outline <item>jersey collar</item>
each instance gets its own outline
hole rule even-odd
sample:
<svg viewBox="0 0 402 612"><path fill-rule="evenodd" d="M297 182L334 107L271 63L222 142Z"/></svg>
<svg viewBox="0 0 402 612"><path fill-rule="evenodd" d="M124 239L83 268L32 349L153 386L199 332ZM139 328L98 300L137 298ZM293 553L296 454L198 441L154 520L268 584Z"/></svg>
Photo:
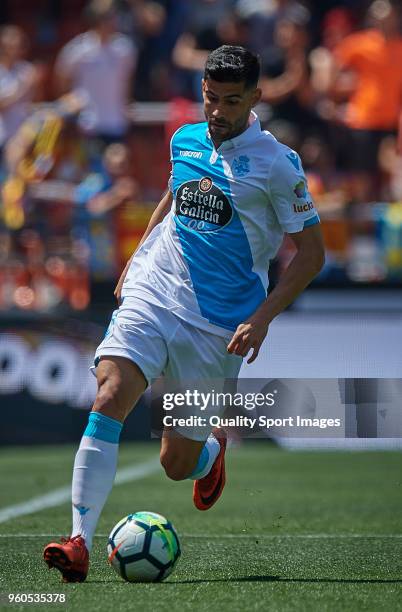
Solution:
<svg viewBox="0 0 402 612"><path fill-rule="evenodd" d="M261 131L261 127L259 119L257 115L254 111L251 111L249 119L248 127L240 134L234 138L223 141L219 147L218 146L218 151L229 150L227 149L236 148L255 139ZM207 137L211 140L210 134L207 128Z"/></svg>

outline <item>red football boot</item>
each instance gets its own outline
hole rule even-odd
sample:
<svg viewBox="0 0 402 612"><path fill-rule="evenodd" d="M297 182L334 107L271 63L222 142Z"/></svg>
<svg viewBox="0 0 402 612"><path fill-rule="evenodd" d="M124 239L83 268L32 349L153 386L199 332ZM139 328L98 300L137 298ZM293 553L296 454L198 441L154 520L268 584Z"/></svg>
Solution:
<svg viewBox="0 0 402 612"><path fill-rule="evenodd" d="M61 538L61 543L51 543L46 546L44 550L44 560L50 568L56 567L62 574L63 582L83 582L87 578L89 563L89 553L86 547L84 539L80 535L70 538Z"/></svg>
<svg viewBox="0 0 402 612"><path fill-rule="evenodd" d="M193 491L193 502L197 509L204 511L212 507L219 498L222 492L226 482L225 469L225 454L227 442L227 436L225 431L220 428L215 428L212 432L220 444L220 450L210 471L206 476L194 482Z"/></svg>

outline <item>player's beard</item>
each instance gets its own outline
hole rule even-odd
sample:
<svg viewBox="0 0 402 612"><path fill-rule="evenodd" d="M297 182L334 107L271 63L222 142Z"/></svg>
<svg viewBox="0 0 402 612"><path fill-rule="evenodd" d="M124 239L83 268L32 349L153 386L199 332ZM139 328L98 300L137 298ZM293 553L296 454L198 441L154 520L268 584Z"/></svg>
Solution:
<svg viewBox="0 0 402 612"><path fill-rule="evenodd" d="M209 131L212 138L214 142L218 147L223 141L231 139L237 136L243 132L247 128L249 116L249 112L247 116L243 117L233 124L220 122L218 121L216 122L209 118L207 118Z"/></svg>

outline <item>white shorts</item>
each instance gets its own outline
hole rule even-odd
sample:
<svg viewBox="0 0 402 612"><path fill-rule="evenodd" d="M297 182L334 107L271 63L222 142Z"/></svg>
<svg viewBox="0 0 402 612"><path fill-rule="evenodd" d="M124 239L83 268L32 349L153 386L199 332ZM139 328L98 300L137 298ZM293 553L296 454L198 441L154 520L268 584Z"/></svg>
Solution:
<svg viewBox="0 0 402 612"><path fill-rule="evenodd" d="M199 329L187 323L167 309L150 303L136 297L125 297L119 309L114 312L104 338L95 353L95 366L102 356L120 356L131 360L140 368L148 384L161 376L178 381L198 381L214 379L214 389L217 393L223 389L224 379L237 379L242 361L242 357L227 353L227 345L232 335L229 331L226 338ZM213 427L174 428L187 438L197 440L205 440ZM219 380L222 384L222 389L216 388Z"/></svg>

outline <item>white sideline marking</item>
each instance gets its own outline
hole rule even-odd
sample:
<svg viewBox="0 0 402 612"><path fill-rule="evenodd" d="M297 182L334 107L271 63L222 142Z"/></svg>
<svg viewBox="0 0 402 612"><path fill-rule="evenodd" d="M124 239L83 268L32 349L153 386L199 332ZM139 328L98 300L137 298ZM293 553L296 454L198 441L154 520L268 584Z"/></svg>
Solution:
<svg viewBox="0 0 402 612"><path fill-rule="evenodd" d="M32 498L25 502L0 509L0 524L14 518L27 515L52 507L58 506L71 500L71 484L54 490L46 494ZM139 464L134 464L118 470L114 484L118 485L141 479L157 471L160 467L159 460L153 458L152 460Z"/></svg>
<svg viewBox="0 0 402 612"><path fill-rule="evenodd" d="M214 534L195 534L181 533L180 537L192 539L243 539L247 538L258 539L343 539L402 539L402 534L314 534ZM59 537L58 534L50 533L39 533L35 534L17 533L12 534L0 534L0 538L25 538L54 537ZM94 537L103 538L107 538L109 534L97 533Z"/></svg>

